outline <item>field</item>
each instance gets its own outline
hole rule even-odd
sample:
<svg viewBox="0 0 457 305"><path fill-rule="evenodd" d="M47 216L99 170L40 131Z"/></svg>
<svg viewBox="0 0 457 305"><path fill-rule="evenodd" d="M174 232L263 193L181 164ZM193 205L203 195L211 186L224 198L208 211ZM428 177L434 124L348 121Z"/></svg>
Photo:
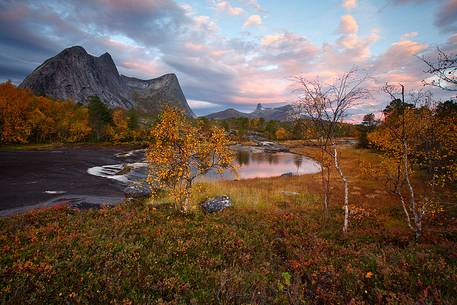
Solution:
<svg viewBox="0 0 457 305"><path fill-rule="evenodd" d="M403 221L401 209L396 199L387 191L383 180L366 171L367 164L378 164L378 155L368 150L358 150L346 145L341 152L342 166L350 178L350 229L347 235L342 235L341 182L333 178L330 216L328 221L323 220L319 194L320 175L245 180L197 185L192 196L195 204L210 196L227 194L234 200L234 207L221 213L205 215L197 209L187 215L178 214L166 204L156 206L142 202L131 202L109 209L83 211L71 210L64 205L19 216L0 219L0 302L8 304L61 303L140 304L451 304L457 303L457 229L455 192L442 193L442 210L427 220L423 239L416 243ZM287 142L292 151L310 156L317 153L316 148L303 146L296 142Z"/></svg>

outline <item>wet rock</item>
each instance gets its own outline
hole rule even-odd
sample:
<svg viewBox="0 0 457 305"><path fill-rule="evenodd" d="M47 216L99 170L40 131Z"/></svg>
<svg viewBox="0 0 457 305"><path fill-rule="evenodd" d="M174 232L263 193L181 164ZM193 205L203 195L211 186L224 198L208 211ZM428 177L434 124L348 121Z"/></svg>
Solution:
<svg viewBox="0 0 457 305"><path fill-rule="evenodd" d="M292 177L293 175L293 173L292 172L288 172L283 174L279 177Z"/></svg>
<svg viewBox="0 0 457 305"><path fill-rule="evenodd" d="M288 152L289 150L284 146L274 142L266 141L262 141L258 142L258 146L259 146L266 152Z"/></svg>
<svg viewBox="0 0 457 305"><path fill-rule="evenodd" d="M130 198L142 198L150 196L152 193L152 191L150 187L147 183L142 183L144 184L133 184L127 187L123 190L125 197Z"/></svg>
<svg viewBox="0 0 457 305"><path fill-rule="evenodd" d="M220 196L212 198L211 198L207 200L201 204L201 208L207 213L219 212L229 207L232 207L232 203L231 199L227 196Z"/></svg>
<svg viewBox="0 0 457 305"><path fill-rule="evenodd" d="M93 209L110 208L114 207L114 205L105 203L106 204L101 204L88 202L84 201L80 201L80 202L71 203L70 206L71 208L76 209L82 210Z"/></svg>

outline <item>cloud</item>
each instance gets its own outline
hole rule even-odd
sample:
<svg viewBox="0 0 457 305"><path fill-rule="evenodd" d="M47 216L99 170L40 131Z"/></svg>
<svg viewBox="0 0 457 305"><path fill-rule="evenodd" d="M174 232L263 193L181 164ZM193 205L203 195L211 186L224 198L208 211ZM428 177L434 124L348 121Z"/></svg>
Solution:
<svg viewBox="0 0 457 305"><path fill-rule="evenodd" d="M235 7L230 4L230 2L226 1L217 1L215 4L216 9L221 12L224 12L228 14L233 16L235 15L239 15L244 14L244 10L243 9L239 7Z"/></svg>
<svg viewBox="0 0 457 305"><path fill-rule="evenodd" d="M418 32L408 32L410 33L406 33L401 36L401 40L406 40L411 39L417 36L418 36Z"/></svg>
<svg viewBox="0 0 457 305"><path fill-rule="evenodd" d="M244 26L244 27L248 27L259 26L262 24L262 17L258 15L252 15L245 21Z"/></svg>
<svg viewBox="0 0 457 305"><path fill-rule="evenodd" d="M434 25L440 28L444 32L457 32L457 0L438 0L440 1L434 0L391 0L391 2L398 5L419 4L427 2L433 2L431 1L439 2L439 8L434 18Z"/></svg>
<svg viewBox="0 0 457 305"><path fill-rule="evenodd" d="M358 32L358 24L354 17L351 15L343 15L340 20L339 31L343 34L353 34Z"/></svg>
<svg viewBox="0 0 457 305"><path fill-rule="evenodd" d="M148 79L170 72L177 74L186 97L198 113L215 111L230 107L250 111L259 102L272 105L295 101L296 97L290 77L300 74L312 79L318 77L324 80L331 80L341 73L356 66L371 74L370 86L374 88L388 81L406 82L409 86L418 85L424 77L422 62L416 57L429 52L426 43L411 41L418 34L414 32L407 33L377 56L371 54L373 45L380 37L379 31L373 28L369 34L359 33L359 25L352 15L343 16L336 31L337 39L316 45L305 36L295 32L276 29L272 32L262 32L261 36L253 35L246 31L238 37L226 36L217 24L219 15L213 16L214 11L200 11L187 4L179 4L173 0L14 0L0 1L0 78L19 82L40 63L71 45L83 45L90 54L98 55L109 51L122 74ZM245 28L263 25L261 8L255 0L238 0L236 6L242 7L245 12L255 12L246 21ZM363 113L381 110L385 100L377 99L366 103L352 112L353 118L358 118ZM457 50L457 37L455 33L448 38L447 49ZM234 1L217 1L217 3L227 2L231 6L224 6L224 13L230 14Z"/></svg>
<svg viewBox="0 0 457 305"><path fill-rule="evenodd" d="M457 0L447 0L441 7L435 17L434 24L439 27L446 32L453 32L457 31Z"/></svg>
<svg viewBox="0 0 457 305"><path fill-rule="evenodd" d="M243 3L248 6L252 8L256 11L259 12L263 12L263 8L261 6L258 2L257 0L238 0L238 1Z"/></svg>
<svg viewBox="0 0 457 305"><path fill-rule="evenodd" d="M342 6L346 9L352 9L356 7L357 5L357 0L344 0Z"/></svg>

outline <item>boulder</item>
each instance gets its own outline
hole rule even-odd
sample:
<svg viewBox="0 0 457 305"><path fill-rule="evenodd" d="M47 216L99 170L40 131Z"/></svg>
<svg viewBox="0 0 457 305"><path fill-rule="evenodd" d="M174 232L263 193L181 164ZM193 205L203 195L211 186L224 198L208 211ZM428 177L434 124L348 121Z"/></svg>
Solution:
<svg viewBox="0 0 457 305"><path fill-rule="evenodd" d="M293 175L293 173L292 172L288 172L283 174L279 177L292 177Z"/></svg>
<svg viewBox="0 0 457 305"><path fill-rule="evenodd" d="M259 148L260 147L266 152L274 153L275 152L288 152L288 149L284 146L274 142L266 141L262 141L258 142L258 144Z"/></svg>
<svg viewBox="0 0 457 305"><path fill-rule="evenodd" d="M133 184L127 187L123 190L125 197L130 198L142 198L150 196L152 193L152 191L150 187L147 183L142 183L144 184Z"/></svg>
<svg viewBox="0 0 457 305"><path fill-rule="evenodd" d="M219 196L208 199L201 204L201 208L207 213L219 212L229 207L232 207L232 203L231 199L227 196Z"/></svg>

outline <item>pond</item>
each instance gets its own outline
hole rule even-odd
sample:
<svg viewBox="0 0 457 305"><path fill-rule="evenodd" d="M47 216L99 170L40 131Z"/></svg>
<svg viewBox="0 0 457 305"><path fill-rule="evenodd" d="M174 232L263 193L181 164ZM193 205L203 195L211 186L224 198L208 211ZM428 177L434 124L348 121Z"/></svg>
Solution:
<svg viewBox="0 0 457 305"><path fill-rule="evenodd" d="M246 147L238 148L235 152L235 158L236 172L228 170L222 174L218 174L211 172L199 179L200 181L223 180L232 180L274 177L284 175L293 175L312 174L320 172L320 167L319 163L312 159L307 157L287 152L276 152L272 153ZM118 154L117 157L122 158L124 157L130 161L122 163L96 166L88 169L89 174L110 179L113 179L126 184L133 181L137 181L146 178L147 174L147 164L144 159L144 150L136 150L122 154Z"/></svg>
<svg viewBox="0 0 457 305"><path fill-rule="evenodd" d="M81 146L65 146L52 150L30 151L0 151L0 217L10 215L36 207L47 207L63 202L68 202L81 206L104 203L114 204L121 202L124 198L124 189L130 182L137 181L145 178L147 174L147 164L144 158L145 150L131 150L127 151L122 147L83 145ZM234 148L236 163L239 167L237 175L229 171L222 175L209 174L201 180L228 180L273 177L285 174L292 175L312 174L320 171L320 167L317 162L306 157L286 152L266 152L259 148L238 145Z"/></svg>

